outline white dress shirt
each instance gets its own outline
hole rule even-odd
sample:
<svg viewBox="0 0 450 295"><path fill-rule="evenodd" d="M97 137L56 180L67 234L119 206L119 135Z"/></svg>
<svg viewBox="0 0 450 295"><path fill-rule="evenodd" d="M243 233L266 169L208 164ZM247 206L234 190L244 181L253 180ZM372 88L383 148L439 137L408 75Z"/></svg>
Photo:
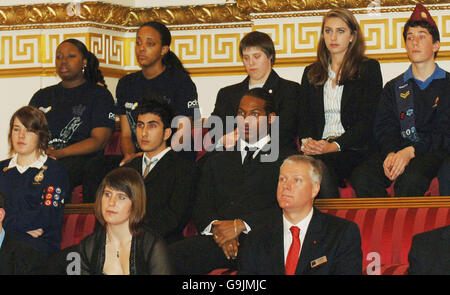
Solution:
<svg viewBox="0 0 450 295"><path fill-rule="evenodd" d="M150 159L145 155L145 153L143 154L142 163L142 173L143 175L147 166L147 163L151 163L151 164L150 168L148 172L149 172L152 170L159 160L161 160L165 154L171 150L171 148L170 146L165 149Z"/></svg>
<svg viewBox="0 0 450 295"><path fill-rule="evenodd" d="M257 142L253 144L248 144L245 140L241 139L239 144L241 151L241 159L243 164L247 152L244 147L248 147L251 150L255 150L255 151L252 157L254 159L260 151L271 139L270 135L268 134Z"/></svg>
<svg viewBox="0 0 450 295"><path fill-rule="evenodd" d="M303 244L307 230L309 226L313 214L313 210L311 207L311 209L307 216L302 220L299 223L295 224L290 223L285 217L283 214L283 227L284 249L284 262L286 263L287 256L291 245L292 243L292 234L290 230L291 226L296 226L301 229L300 230L299 237L300 235L301 248L299 254L300 255Z"/></svg>
<svg viewBox="0 0 450 295"><path fill-rule="evenodd" d="M27 166L21 166L17 163L17 159L18 155L16 152L11 159L9 163L8 168L9 169L16 167L19 173L23 174L29 168L34 168L41 169L44 165L48 158L49 157L45 154L41 154L38 159L34 162Z"/></svg>
<svg viewBox="0 0 450 295"><path fill-rule="evenodd" d="M332 70L330 65L328 71L328 79L324 85L324 106L325 124L323 132L322 139L326 139L330 137L338 137L343 134L345 130L342 125L341 120L341 105L342 95L344 87L343 85L337 85L333 88L332 80L336 79L336 74Z"/></svg>

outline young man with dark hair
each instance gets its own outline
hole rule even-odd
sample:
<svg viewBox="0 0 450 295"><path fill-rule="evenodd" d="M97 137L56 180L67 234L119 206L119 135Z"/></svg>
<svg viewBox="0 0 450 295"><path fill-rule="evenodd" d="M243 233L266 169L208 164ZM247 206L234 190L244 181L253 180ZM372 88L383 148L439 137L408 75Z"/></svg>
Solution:
<svg viewBox="0 0 450 295"><path fill-rule="evenodd" d="M395 181L394 190L396 196L423 196L428 188L431 181L436 175L442 162L448 155L445 145L448 140L448 122L450 83L450 74L439 67L435 62L435 57L440 47L439 32L436 24L429 13L423 5L417 4L410 18L405 26L404 34L406 49L411 65L405 73L390 81L385 85L377 111L374 127L375 137L381 151L353 171L351 179L352 185L358 197L387 197L386 187Z"/></svg>
<svg viewBox="0 0 450 295"><path fill-rule="evenodd" d="M274 110L279 118L279 142L281 147L288 145L295 147L295 139L297 124L297 117L298 101L300 98L300 86L298 83L286 80L280 77L273 69L276 55L274 45L272 40L268 34L258 31L254 31L247 34L241 41L239 46L239 50L243 63L245 69L248 75L242 82L220 89L217 95L215 106L211 116L217 116L222 120L223 128L223 134L230 133L228 137L233 137L233 133L226 129L226 116L235 116L241 99L244 93L251 88L261 87L270 93L273 97ZM227 146L228 139L224 137L217 142L221 145ZM238 138L235 135L233 142Z"/></svg>
<svg viewBox="0 0 450 295"><path fill-rule="evenodd" d="M15 239L11 236L3 229L2 224L6 214L5 209L5 198L3 194L0 194L0 275L33 274L37 274L45 258L38 250L27 243Z"/></svg>
<svg viewBox="0 0 450 295"><path fill-rule="evenodd" d="M173 258L176 274L204 274L216 268L233 268L242 243L245 243L246 234L259 226L263 221L263 211L276 207L276 202L273 196L276 191L278 171L282 160L287 156L295 152L295 150L283 150L277 151L278 145L272 145L270 130L273 119L276 115L272 107L272 96L262 88L255 88L244 92L236 111L238 124L238 139L234 150L216 153L208 158L203 165L197 192L197 198L193 214L193 220L200 235L169 245L169 249Z"/></svg>
<svg viewBox="0 0 450 295"><path fill-rule="evenodd" d="M142 174L146 188L147 200L146 216L145 220L146 224L158 232L169 243L181 239L183 230L190 218L194 197L194 193L197 181L197 168L193 162L173 151L170 146L170 141L173 131L171 125L174 116L174 112L166 101L154 98L140 104L137 108L136 136L140 149L143 151L143 155L135 158L125 166L132 167Z"/></svg>

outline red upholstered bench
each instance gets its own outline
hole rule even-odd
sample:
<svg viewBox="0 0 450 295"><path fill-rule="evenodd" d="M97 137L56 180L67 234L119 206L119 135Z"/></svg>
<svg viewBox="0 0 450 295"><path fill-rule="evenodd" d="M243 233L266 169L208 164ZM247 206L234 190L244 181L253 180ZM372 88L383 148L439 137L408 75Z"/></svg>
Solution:
<svg viewBox="0 0 450 295"><path fill-rule="evenodd" d="M334 199L316 200L315 206L323 212L353 221L357 224L360 229L362 241L363 261L363 274L402 275L407 273L408 265L408 256L411 245L412 238L415 234L445 226L450 224L450 197L415 197L413 198L389 198L367 199L358 198L350 199ZM236 274L236 271L228 269L216 269L208 274L213 275L225 275Z"/></svg>
<svg viewBox="0 0 450 295"><path fill-rule="evenodd" d="M65 210L64 218L63 223L62 236L61 249L77 244L85 237L90 234L94 231L95 223L95 217L93 211L93 204L67 204Z"/></svg>
<svg viewBox="0 0 450 295"><path fill-rule="evenodd" d="M412 238L415 234L430 230L450 224L450 197L417 197L413 198L395 198L316 200L316 206L320 211L353 221L359 226L362 240L363 260L363 274L377 274L372 273L379 257L380 268L379 274L406 274L408 266L408 256L411 245Z"/></svg>

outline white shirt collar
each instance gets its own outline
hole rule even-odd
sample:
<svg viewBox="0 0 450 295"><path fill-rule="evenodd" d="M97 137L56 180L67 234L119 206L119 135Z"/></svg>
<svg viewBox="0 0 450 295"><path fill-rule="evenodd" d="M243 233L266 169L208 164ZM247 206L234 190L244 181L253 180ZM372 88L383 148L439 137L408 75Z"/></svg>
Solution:
<svg viewBox="0 0 450 295"><path fill-rule="evenodd" d="M252 158L254 159L262 148L269 142L270 142L271 138L269 134L267 135L255 143L251 144L242 139L240 139L240 146L242 161L243 162L247 152L245 149L245 147L249 147L250 150L255 150L255 151Z"/></svg>
<svg viewBox="0 0 450 295"><path fill-rule="evenodd" d="M241 151L247 146L251 149L255 149L259 150L263 148L271 139L270 135L268 134L255 143L251 144L242 139L240 139L240 143Z"/></svg>
<svg viewBox="0 0 450 295"><path fill-rule="evenodd" d="M296 224L293 224L287 220L283 213L283 227L284 249L284 261L286 261L288 252L290 247L292 243L292 234L290 230L291 226L296 226L300 228L300 241L302 246L311 220L313 215L313 208L311 208L311 209L307 216L301 220L301 221ZM303 246L300 247L303 248Z"/></svg>
<svg viewBox="0 0 450 295"><path fill-rule="evenodd" d="M150 170L155 166L157 162L163 158L165 154L171 150L171 148L170 146L168 147L150 159L143 153L142 164L142 171L145 171L146 165L146 163L152 163L152 165L150 168Z"/></svg>
<svg viewBox="0 0 450 295"><path fill-rule="evenodd" d="M22 174L29 168L34 168L41 169L44 165L48 158L49 157L45 154L41 154L38 159L34 162L27 166L21 166L17 163L17 159L18 155L16 152L11 159L9 163L8 168L9 169L16 167L18 171Z"/></svg>

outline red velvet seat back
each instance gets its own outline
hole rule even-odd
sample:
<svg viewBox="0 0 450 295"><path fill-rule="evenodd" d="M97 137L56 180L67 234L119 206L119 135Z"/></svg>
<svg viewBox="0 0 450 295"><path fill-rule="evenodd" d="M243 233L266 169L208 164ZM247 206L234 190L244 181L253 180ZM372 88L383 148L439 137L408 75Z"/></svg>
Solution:
<svg viewBox="0 0 450 295"><path fill-rule="evenodd" d="M64 217L62 235L61 249L77 244L85 237L90 234L94 231L95 223L95 218L94 214L65 214Z"/></svg>
<svg viewBox="0 0 450 295"><path fill-rule="evenodd" d="M381 261L381 265L389 265L408 264L408 255L411 245L413 235L450 224L450 208L378 208L376 209L357 209L335 210L321 210L324 212L353 221L359 226L362 240L363 260L364 271L367 266L372 260L367 260L369 252L376 252L380 254Z"/></svg>

